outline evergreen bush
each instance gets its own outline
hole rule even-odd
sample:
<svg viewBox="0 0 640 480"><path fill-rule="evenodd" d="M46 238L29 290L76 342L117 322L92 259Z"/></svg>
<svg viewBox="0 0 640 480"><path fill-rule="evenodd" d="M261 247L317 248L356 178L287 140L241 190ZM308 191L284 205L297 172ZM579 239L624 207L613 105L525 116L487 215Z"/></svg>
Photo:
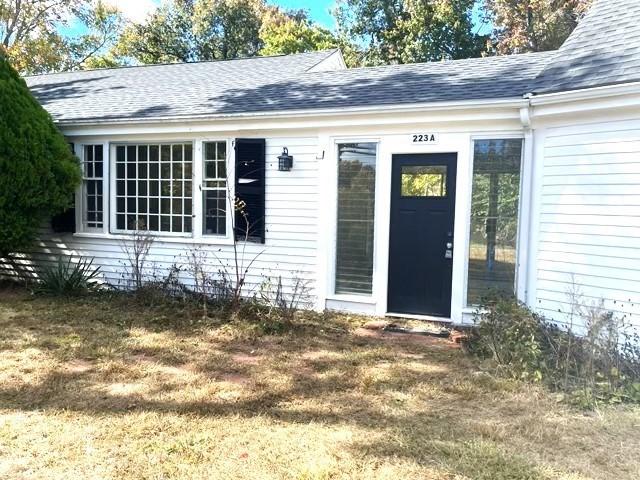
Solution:
<svg viewBox="0 0 640 480"><path fill-rule="evenodd" d="M57 129L50 116L32 95L24 81L9 64L0 50L0 258L27 249L36 237L37 230L44 220L63 211L70 206L74 190L81 180L79 164L61 133Z"/></svg>

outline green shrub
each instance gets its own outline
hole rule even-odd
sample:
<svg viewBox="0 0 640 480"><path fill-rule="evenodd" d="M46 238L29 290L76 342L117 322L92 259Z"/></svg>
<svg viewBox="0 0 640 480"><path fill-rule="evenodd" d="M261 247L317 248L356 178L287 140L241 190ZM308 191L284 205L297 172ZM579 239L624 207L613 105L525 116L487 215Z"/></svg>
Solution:
<svg viewBox="0 0 640 480"><path fill-rule="evenodd" d="M478 354L485 357L491 357L505 374L514 378L536 381L541 381L546 370L545 357L543 350L544 338L541 320L524 306L510 299L499 297L486 299L484 305L476 314L478 326L471 338L473 341L468 345Z"/></svg>
<svg viewBox="0 0 640 480"><path fill-rule="evenodd" d="M64 257L59 257L54 266L42 268L39 275L39 282L36 287L36 292L43 294L61 296L69 296L80 295L97 289L99 285L96 280L100 272L99 267L94 269L92 260L86 259L81 257L77 263L72 263L71 258L65 261Z"/></svg>
<svg viewBox="0 0 640 480"><path fill-rule="evenodd" d="M73 192L81 180L78 161L72 153L64 138L55 127L51 118L31 94L27 86L0 52L0 226L0 257L25 250L34 239L38 228L45 219L63 211L70 205Z"/></svg>
<svg viewBox="0 0 640 480"><path fill-rule="evenodd" d="M584 407L592 407L602 403L640 402L640 339L633 329L628 329L623 320L600 308L584 308L581 314L585 322L585 331L580 335L538 315L513 299L494 296L484 299L483 304L476 312L476 327L472 330L467 343L468 350L479 357L492 359L501 374L528 381L542 382L555 391L564 393L569 401Z"/></svg>

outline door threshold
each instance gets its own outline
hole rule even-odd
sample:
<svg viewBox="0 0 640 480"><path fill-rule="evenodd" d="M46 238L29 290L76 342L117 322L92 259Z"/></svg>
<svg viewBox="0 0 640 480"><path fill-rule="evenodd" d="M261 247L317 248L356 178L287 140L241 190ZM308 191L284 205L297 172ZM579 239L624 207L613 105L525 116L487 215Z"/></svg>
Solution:
<svg viewBox="0 0 640 480"><path fill-rule="evenodd" d="M453 323L451 318L444 317L440 317L429 315L421 315L411 314L395 313L389 312L384 316L392 318L402 318L406 319L427 321L431 322L446 323L450 324Z"/></svg>

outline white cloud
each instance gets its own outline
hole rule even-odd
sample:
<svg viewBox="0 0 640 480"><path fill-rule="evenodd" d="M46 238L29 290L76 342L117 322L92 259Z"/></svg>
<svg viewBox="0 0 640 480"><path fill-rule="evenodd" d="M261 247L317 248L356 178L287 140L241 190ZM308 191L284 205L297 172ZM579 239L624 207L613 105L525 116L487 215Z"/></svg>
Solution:
<svg viewBox="0 0 640 480"><path fill-rule="evenodd" d="M105 3L115 6L121 11L126 19L138 23L143 22L149 14L153 13L158 7L160 2L157 0L105 0Z"/></svg>

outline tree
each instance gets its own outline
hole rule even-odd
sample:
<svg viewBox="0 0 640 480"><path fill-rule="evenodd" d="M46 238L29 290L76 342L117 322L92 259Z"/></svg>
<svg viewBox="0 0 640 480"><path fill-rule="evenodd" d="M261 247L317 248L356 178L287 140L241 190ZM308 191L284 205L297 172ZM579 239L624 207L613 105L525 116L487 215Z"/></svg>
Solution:
<svg viewBox="0 0 640 480"><path fill-rule="evenodd" d="M116 56L125 56L141 63L161 63L184 62L198 60L195 41L195 37L192 26L194 15L194 0L173 0L175 1L163 3L157 11L148 17L146 23L129 25L123 32L114 51Z"/></svg>
<svg viewBox="0 0 640 480"><path fill-rule="evenodd" d="M288 11L267 3L263 0L173 0L165 3L142 24L134 24L126 28L111 58L116 62L123 57L142 63L165 63L216 60L222 60L260 55L291 54L340 47L345 51L347 59L354 58L354 47L345 38L340 37L310 21L305 11L301 10Z"/></svg>
<svg viewBox="0 0 640 480"><path fill-rule="evenodd" d="M116 40L122 23L122 18L115 8L106 5L99 0L0 0L0 49L3 49L14 67L22 74L33 74L82 68L91 59L101 54L103 50ZM72 25L77 25L84 33L73 36L63 35L61 32L64 27L68 28Z"/></svg>
<svg viewBox="0 0 640 480"><path fill-rule="evenodd" d="M80 183L80 172L78 161L71 151L63 136L59 133L49 115L31 94L26 84L9 64L4 54L0 53L0 226L0 258L27 248L35 238L37 230L43 220L62 211L69 206L75 187Z"/></svg>
<svg viewBox="0 0 640 480"><path fill-rule="evenodd" d="M487 17L494 24L493 42L498 53L505 54L554 50L560 47L575 28L578 22L588 9L593 0L485 0L485 8Z"/></svg>
<svg viewBox="0 0 640 480"><path fill-rule="evenodd" d="M117 55L125 56L142 63L159 63L216 60L227 59L257 55L261 45L259 34L261 23L261 16L264 5L263 0L175 0L163 4L144 24L134 24L125 29L116 49Z"/></svg>
<svg viewBox="0 0 640 480"><path fill-rule="evenodd" d="M421 62L437 60L466 58L480 56L486 46L486 37L473 32L472 11L475 0L341 0L335 12L340 31L345 35L364 47L363 64L368 65Z"/></svg>
<svg viewBox="0 0 640 480"><path fill-rule="evenodd" d="M260 52L262 55L291 54L335 48L341 44L337 37L330 31L312 23L306 16L305 12L291 12L287 15L279 11L264 15L260 32L260 37L263 45Z"/></svg>

